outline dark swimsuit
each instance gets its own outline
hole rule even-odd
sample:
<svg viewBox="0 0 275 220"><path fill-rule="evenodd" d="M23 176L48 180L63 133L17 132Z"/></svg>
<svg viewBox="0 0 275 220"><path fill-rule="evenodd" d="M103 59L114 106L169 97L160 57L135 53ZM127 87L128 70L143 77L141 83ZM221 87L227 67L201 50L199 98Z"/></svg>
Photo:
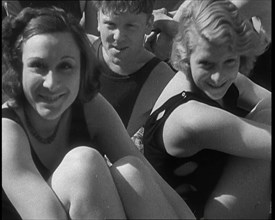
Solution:
<svg viewBox="0 0 275 220"><path fill-rule="evenodd" d="M143 142L144 146L144 155L159 173L179 194L183 198L194 213L196 217L201 218L203 215L204 207L210 195L218 181L227 160L227 154L218 151L205 149L192 156L182 158L169 155L164 147L163 138L163 128L167 119L174 110L174 109L190 100L196 100L221 109L221 106L216 102L212 100L198 96L191 92L183 92L167 100L165 103L150 116L145 125L144 130ZM233 85L232 85L225 96L224 101L226 108L224 109L238 116L245 116L247 112L237 108L236 102L239 95L237 88ZM194 167L189 174L181 175L175 170L183 166L188 167ZM164 114L161 118L157 119L160 114Z"/></svg>
<svg viewBox="0 0 275 220"><path fill-rule="evenodd" d="M84 116L83 108L81 104L75 102L72 106L72 119L69 136L70 138L69 142L70 144L67 148L71 149L77 146L91 146L91 143L87 127ZM13 219L20 220L22 219L17 211L8 198L2 187L2 220L9 220ZM30 144L31 154L34 162L38 170L46 181L52 174L49 169L48 169L43 165L38 156L35 152L34 148ZM17 123L25 130L19 117L12 108L3 108L2 111L2 118L7 118L12 120Z"/></svg>
<svg viewBox="0 0 275 220"><path fill-rule="evenodd" d="M152 71L161 61L161 60L155 57L150 60L142 67L134 73L126 76L122 76L110 70L104 60L102 52L102 44L100 38L93 44L96 51L97 57L102 65L103 70L100 79L101 87L100 92L111 104L117 112L122 120L126 128L127 128L133 109L134 109L136 100L146 80Z"/></svg>

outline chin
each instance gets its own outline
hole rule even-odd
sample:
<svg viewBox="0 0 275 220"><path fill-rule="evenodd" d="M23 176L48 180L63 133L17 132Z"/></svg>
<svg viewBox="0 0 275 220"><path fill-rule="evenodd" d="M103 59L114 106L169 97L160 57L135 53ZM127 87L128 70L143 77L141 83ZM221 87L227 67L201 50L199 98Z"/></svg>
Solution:
<svg viewBox="0 0 275 220"><path fill-rule="evenodd" d="M213 100L221 100L225 95L228 89L226 86L221 87L223 88L215 89L205 89L204 92L207 96Z"/></svg>
<svg viewBox="0 0 275 220"><path fill-rule="evenodd" d="M41 117L45 120L54 120L60 117L61 114L57 114L50 112L39 112L40 117Z"/></svg>
<svg viewBox="0 0 275 220"><path fill-rule="evenodd" d="M40 117L46 120L54 120L60 117L64 111L59 110L55 109L51 109L42 107L37 107L37 112Z"/></svg>
<svg viewBox="0 0 275 220"><path fill-rule="evenodd" d="M210 92L205 92L205 93L210 99L215 100L215 101L220 100L224 97L225 93L222 93L214 94Z"/></svg>
<svg viewBox="0 0 275 220"><path fill-rule="evenodd" d="M121 62L122 61L118 58L116 57L115 56L112 60L113 63L119 65Z"/></svg>

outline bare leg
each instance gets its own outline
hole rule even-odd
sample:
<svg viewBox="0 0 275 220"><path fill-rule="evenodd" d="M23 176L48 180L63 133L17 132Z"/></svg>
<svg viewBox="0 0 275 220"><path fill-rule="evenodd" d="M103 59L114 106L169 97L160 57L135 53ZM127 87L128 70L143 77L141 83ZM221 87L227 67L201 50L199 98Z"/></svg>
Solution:
<svg viewBox="0 0 275 220"><path fill-rule="evenodd" d="M102 156L94 149L87 147L77 147L72 150L66 155L61 163L54 173L49 181L50 185L61 201L68 213L71 219L104 219L108 218L119 219L125 219L124 210L110 172Z"/></svg>
<svg viewBox="0 0 275 220"><path fill-rule="evenodd" d="M161 190L158 184L154 180L147 167L137 158L132 157L128 156L114 163L110 170L112 174L122 201L123 202L125 211L129 219L179 219L174 209L170 204Z"/></svg>
<svg viewBox="0 0 275 220"><path fill-rule="evenodd" d="M232 156L232 157L221 178L216 189L208 203L205 210L205 218L208 219L268 219L271 198L271 181L270 162L268 161L245 158L241 158Z"/></svg>

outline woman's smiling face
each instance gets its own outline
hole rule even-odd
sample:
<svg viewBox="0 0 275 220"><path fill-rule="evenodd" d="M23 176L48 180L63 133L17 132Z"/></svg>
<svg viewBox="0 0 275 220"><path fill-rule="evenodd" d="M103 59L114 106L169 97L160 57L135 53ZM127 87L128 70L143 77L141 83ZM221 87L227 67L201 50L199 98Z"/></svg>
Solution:
<svg viewBox="0 0 275 220"><path fill-rule="evenodd" d="M239 69L240 61L240 56L237 54L231 51L227 45L222 45L218 46L210 43L206 40L198 36L198 40L196 45L190 56L190 66L191 70L192 78L196 87L209 97L214 100L219 100L223 98L228 89L234 81L237 75Z"/></svg>
<svg viewBox="0 0 275 220"><path fill-rule="evenodd" d="M55 119L61 116L64 111L72 104L78 95L80 80L80 50L71 34L66 32L59 32L55 33L50 33L34 35L23 43L22 48L22 56L23 68L22 81L24 93L29 103L40 116L46 119L51 120Z"/></svg>

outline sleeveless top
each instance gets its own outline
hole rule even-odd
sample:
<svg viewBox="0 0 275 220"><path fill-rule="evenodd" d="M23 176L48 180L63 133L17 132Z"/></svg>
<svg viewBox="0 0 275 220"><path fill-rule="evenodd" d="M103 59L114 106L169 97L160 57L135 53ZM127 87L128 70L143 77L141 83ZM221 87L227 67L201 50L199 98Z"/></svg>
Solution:
<svg viewBox="0 0 275 220"><path fill-rule="evenodd" d="M158 57L154 57L138 70L131 74L126 76L122 76L112 71L107 65L104 60L102 52L102 43L100 38L93 43L97 56L102 66L102 73L100 77L100 81L101 87L100 92L111 104L117 112L122 120L123 124L127 128L131 115L135 105L136 100L141 90L143 85L148 77L152 71L161 61Z"/></svg>
<svg viewBox="0 0 275 220"><path fill-rule="evenodd" d="M204 207L219 178L220 177L227 159L227 154L214 150L204 149L189 157L180 158L169 155L164 146L162 133L165 122L170 115L178 106L191 100L196 100L215 107L222 108L219 104L213 100L201 97L191 92L186 92L184 91L165 102L160 108L153 112L147 121L144 128L143 145L144 143L144 154L147 159L158 172L177 192L185 201L194 213L196 217L202 218L203 216ZM225 109L232 113L243 117L247 112L237 108L237 100L239 93L235 85L232 84L224 98ZM163 114L161 118L157 119L160 114Z"/></svg>
<svg viewBox="0 0 275 220"><path fill-rule="evenodd" d="M34 1L19 0L22 7L22 8L29 7L36 8L49 7L53 6L61 8L65 11L71 13L80 23L81 17L82 19L82 14L80 6L80 0L59 1L53 0L49 1L41 0L32 0Z"/></svg>
<svg viewBox="0 0 275 220"><path fill-rule="evenodd" d="M72 106L72 120L69 135L70 140L69 141L70 144L67 148L71 149L77 146L81 146L85 145L87 146L91 146L91 140L89 136L88 129L85 121L83 109L82 104L75 102ZM13 205L8 198L2 186L2 219L6 220L15 219L22 219L17 211ZM36 153L32 145L30 143L31 154L34 162L38 170L44 179L47 180L52 174L43 164ZM16 122L25 130L19 117L12 108L2 108L2 118L7 118L12 120Z"/></svg>

